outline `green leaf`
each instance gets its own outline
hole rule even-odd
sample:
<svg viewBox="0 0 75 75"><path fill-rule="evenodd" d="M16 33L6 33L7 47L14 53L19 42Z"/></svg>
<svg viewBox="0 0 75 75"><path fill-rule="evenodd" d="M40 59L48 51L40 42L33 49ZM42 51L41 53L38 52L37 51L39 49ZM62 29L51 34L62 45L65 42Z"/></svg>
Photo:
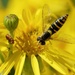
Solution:
<svg viewBox="0 0 75 75"><path fill-rule="evenodd" d="M8 75L14 75L15 71L14 67L13 67Z"/></svg>
<svg viewBox="0 0 75 75"><path fill-rule="evenodd" d="M8 1L10 0L1 0L3 7L6 8L8 4Z"/></svg>
<svg viewBox="0 0 75 75"><path fill-rule="evenodd" d="M0 58L2 61L3 63L5 61L3 55L1 51L0 52Z"/></svg>
<svg viewBox="0 0 75 75"><path fill-rule="evenodd" d="M72 2L75 6L75 0L72 0Z"/></svg>
<svg viewBox="0 0 75 75"><path fill-rule="evenodd" d="M22 75L34 75L31 64L31 58L27 57L26 57L23 70L22 73Z"/></svg>
<svg viewBox="0 0 75 75"><path fill-rule="evenodd" d="M37 59L39 64L40 72L42 72L44 68L44 64L40 56L37 56Z"/></svg>

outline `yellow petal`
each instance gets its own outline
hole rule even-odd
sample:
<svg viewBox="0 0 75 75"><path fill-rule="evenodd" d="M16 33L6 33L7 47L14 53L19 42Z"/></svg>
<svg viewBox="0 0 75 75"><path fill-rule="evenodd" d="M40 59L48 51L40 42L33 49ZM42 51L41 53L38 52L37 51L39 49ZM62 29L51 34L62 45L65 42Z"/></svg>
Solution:
<svg viewBox="0 0 75 75"><path fill-rule="evenodd" d="M15 31L14 34L14 38L15 38L22 35L22 34L25 30L26 29L26 25L24 23L22 19L20 19L19 22L18 26Z"/></svg>
<svg viewBox="0 0 75 75"><path fill-rule="evenodd" d="M4 22L3 21L6 11L5 10L1 10L0 8L0 24Z"/></svg>
<svg viewBox="0 0 75 75"><path fill-rule="evenodd" d="M23 19L26 24L26 25L30 25L30 24L32 20L32 15L30 11L30 9L29 11L26 7L25 9L23 9L22 13L22 17Z"/></svg>
<svg viewBox="0 0 75 75"><path fill-rule="evenodd" d="M60 63L67 68L67 67L73 71L75 72L75 61L71 59L65 57L59 56L59 58L52 58L58 63ZM67 71L66 70L66 72L67 72Z"/></svg>
<svg viewBox="0 0 75 75"><path fill-rule="evenodd" d="M38 61L35 55L31 55L31 63L34 74L35 75L40 75L40 71Z"/></svg>
<svg viewBox="0 0 75 75"><path fill-rule="evenodd" d="M70 69L75 72L75 61L67 59L68 58L61 57L64 59L65 63L64 65L66 66Z"/></svg>
<svg viewBox="0 0 75 75"><path fill-rule="evenodd" d="M39 56L51 66L59 72L64 75L66 75L66 71L55 61L49 56L49 57L46 56L42 54L39 54ZM48 58L49 58L49 59L48 60Z"/></svg>
<svg viewBox="0 0 75 75"><path fill-rule="evenodd" d="M0 69L0 73L2 73L2 75L7 75L10 71L13 66L14 66L15 62L16 59L17 61L17 57L21 55L19 54L22 52L18 51L16 52L12 55L11 55L9 59L1 65Z"/></svg>
<svg viewBox="0 0 75 75"><path fill-rule="evenodd" d="M38 9L36 12L34 19L34 25L39 25L39 24L42 20L42 9ZM41 26L42 26L42 25L41 24Z"/></svg>
<svg viewBox="0 0 75 75"><path fill-rule="evenodd" d="M25 0L20 1L22 0L10 0L7 8L7 13L5 14L11 14L9 13L14 14L15 14L19 17L23 17L21 16L22 12L23 8L24 9L25 4Z"/></svg>
<svg viewBox="0 0 75 75"><path fill-rule="evenodd" d="M26 54L24 52L19 59L15 72L15 75L21 75L24 64L26 56Z"/></svg>
<svg viewBox="0 0 75 75"><path fill-rule="evenodd" d="M0 46L3 46L8 47L8 44L1 42L0 41Z"/></svg>
<svg viewBox="0 0 75 75"><path fill-rule="evenodd" d="M73 61L75 61L75 59L74 55L69 52L64 50L64 51L61 49L57 49L55 48L51 45L48 46L50 47L46 52L50 53L54 53L53 54L58 56L58 57L62 56L61 57L69 59Z"/></svg>

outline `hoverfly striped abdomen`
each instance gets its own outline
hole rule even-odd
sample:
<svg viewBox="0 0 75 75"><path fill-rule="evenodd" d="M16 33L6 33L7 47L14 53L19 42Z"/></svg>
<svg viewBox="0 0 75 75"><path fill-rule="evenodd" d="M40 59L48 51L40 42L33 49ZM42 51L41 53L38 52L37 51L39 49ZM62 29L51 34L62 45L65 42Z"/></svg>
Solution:
<svg viewBox="0 0 75 75"><path fill-rule="evenodd" d="M41 45L45 45L45 40L47 40L51 35L55 33L62 27L66 20L68 16L68 14L65 15L59 18L53 23L51 25L46 32L43 33L43 35L37 38L37 42L38 40L40 44L41 42Z"/></svg>
<svg viewBox="0 0 75 75"><path fill-rule="evenodd" d="M14 44L14 39L8 34L7 33L6 38L10 44Z"/></svg>
<svg viewBox="0 0 75 75"><path fill-rule="evenodd" d="M55 33L63 26L63 25L65 22L68 16L68 14L67 14L63 16L58 19L52 24L50 25L52 26L47 29L50 30L51 30L53 35Z"/></svg>

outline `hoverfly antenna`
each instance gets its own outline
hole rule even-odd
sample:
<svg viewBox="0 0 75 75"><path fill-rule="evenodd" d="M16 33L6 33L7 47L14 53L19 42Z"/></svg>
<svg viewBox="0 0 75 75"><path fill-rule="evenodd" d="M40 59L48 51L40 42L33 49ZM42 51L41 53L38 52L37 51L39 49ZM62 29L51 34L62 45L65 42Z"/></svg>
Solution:
<svg viewBox="0 0 75 75"><path fill-rule="evenodd" d="M65 16L66 19L68 16L68 12Z"/></svg>
<svg viewBox="0 0 75 75"><path fill-rule="evenodd" d="M66 15L68 18L68 13Z"/></svg>
<svg viewBox="0 0 75 75"><path fill-rule="evenodd" d="M37 40L38 42L40 39L40 37L38 37Z"/></svg>
<svg viewBox="0 0 75 75"><path fill-rule="evenodd" d="M68 13L65 15L68 16Z"/></svg>

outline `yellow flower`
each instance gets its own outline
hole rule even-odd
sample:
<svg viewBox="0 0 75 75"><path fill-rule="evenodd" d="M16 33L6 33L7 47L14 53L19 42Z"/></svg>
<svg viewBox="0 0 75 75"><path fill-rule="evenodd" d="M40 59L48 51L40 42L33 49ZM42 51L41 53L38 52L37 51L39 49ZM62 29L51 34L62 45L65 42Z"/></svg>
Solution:
<svg viewBox="0 0 75 75"><path fill-rule="evenodd" d="M14 36L15 42L12 50L13 54L11 54L9 58L1 65L0 69L0 73L3 75L7 75L9 73L13 66L15 66L15 75L21 75L22 72L22 74L31 75L42 75L42 72L43 68L41 69L40 61L41 62L42 62L41 60L43 59L46 64L47 62L47 65L49 65L53 68L60 73L64 75L69 75L68 68L73 71L75 71L74 65L75 64L71 62L71 61L75 62L75 59L73 55L67 52L62 50L58 50L54 49L48 41L47 44L43 46L38 43L37 40L37 38L40 34L41 36L42 30L42 10L40 9L38 9L36 13L33 15L31 15L31 13L29 9L27 8L25 9L23 9L21 16L22 14L22 18L20 19L19 17L19 24L17 28L14 32ZM39 59L40 57L40 60Z"/></svg>
<svg viewBox="0 0 75 75"><path fill-rule="evenodd" d="M11 8L11 9L7 9L10 11L8 12L10 14L16 14L19 18L19 24L17 28L14 32L13 35L14 33L14 38L15 44L14 42L13 46L10 45L5 38L5 35L9 33L4 26L0 25L0 32L2 33L2 37L0 36L2 38L0 42L0 44L2 43L3 43L1 47L1 48L2 51L2 47L7 50L9 51L6 52L11 52L8 50L11 50L12 52L6 61L1 65L0 70L0 74L4 75L8 75L11 69L15 66L15 74L13 75L21 75L22 72L22 75L52 75L55 74L53 75L58 75L62 74L65 75L69 75L68 69L69 69L74 72L75 72L75 67L74 69L75 63L74 64L75 60L75 57L70 53L69 53L66 51L54 49L54 47L52 47L52 46L49 42L49 40L46 45L42 46L43 45L39 45L41 44L37 42L37 37L41 35L43 31L42 30L42 10L40 9L37 10L35 14L32 15L31 11L26 7L24 9L24 4L21 8L19 5L14 8L20 7L19 11L13 9L11 12L10 10L16 5L15 1L14 0L14 4ZM48 67L48 72L45 74L44 73L45 70L46 72L46 68ZM17 0L16 2L18 2L17 4L21 2ZM43 65L44 65L48 66L44 68ZM2 23L3 18L0 22ZM11 47L8 47L9 46ZM4 48L5 47L7 48Z"/></svg>

